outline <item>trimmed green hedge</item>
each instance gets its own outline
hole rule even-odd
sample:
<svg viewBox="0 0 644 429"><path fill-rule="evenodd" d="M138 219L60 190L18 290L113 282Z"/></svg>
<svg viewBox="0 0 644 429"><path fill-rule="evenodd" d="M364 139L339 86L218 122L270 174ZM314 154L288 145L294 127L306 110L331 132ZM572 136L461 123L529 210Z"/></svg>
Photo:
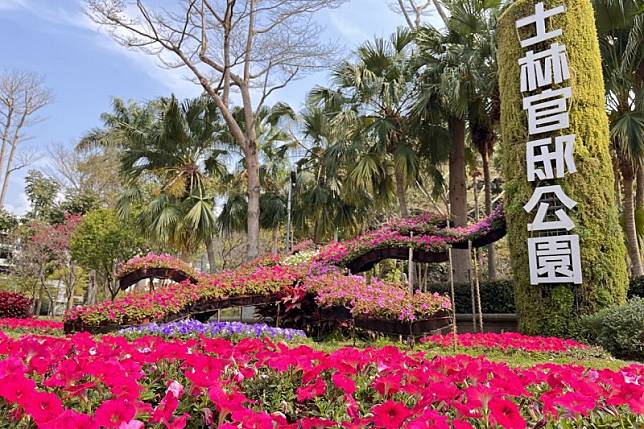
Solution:
<svg viewBox="0 0 644 429"><path fill-rule="evenodd" d="M516 312L514 297L513 283L509 280L500 280L493 282L484 282L480 283L481 304L483 313L500 313L507 314ZM469 284L459 284L455 286L456 313L472 313L471 290ZM429 285L428 290L432 292L436 292L450 294L450 288L449 284L439 283Z"/></svg>
<svg viewBox="0 0 644 429"><path fill-rule="evenodd" d="M632 359L644 360L644 298L634 297L623 305L604 309L592 315L586 316L581 319L580 336L590 342L601 346L615 356Z"/></svg>
<svg viewBox="0 0 644 429"><path fill-rule="evenodd" d="M518 59L525 55L526 49L521 48L515 23L517 19L534 14L535 0L517 0L505 10L498 23L498 58L501 113L502 143L499 148L504 176L506 180L504 204L515 284L517 310L522 332L531 334L567 336L574 332L581 315L590 314L607 307L624 303L628 285L623 236L615 203L613 170L609 150L609 135L600 55L594 20L594 15L590 0L544 0L544 7L548 9L565 4L567 12L548 19L548 29L561 28L564 34L555 40L566 47L571 78L563 85L572 87L572 97L569 101L570 115L570 126L559 134L576 134L574 155L577 172L555 181L571 199L577 202L575 209L567 211L577 227L571 231L580 237L583 284L531 285L526 241L529 236L527 225L535 215L524 212L523 207L533 194L533 188L526 178L527 117L522 107Z"/></svg>

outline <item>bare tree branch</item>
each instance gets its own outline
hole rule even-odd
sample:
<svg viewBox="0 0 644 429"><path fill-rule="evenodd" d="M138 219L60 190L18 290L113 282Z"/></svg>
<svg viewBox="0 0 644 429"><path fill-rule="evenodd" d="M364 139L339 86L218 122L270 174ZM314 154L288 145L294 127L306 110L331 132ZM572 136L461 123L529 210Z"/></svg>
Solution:
<svg viewBox="0 0 644 429"><path fill-rule="evenodd" d="M25 128L42 120L34 115L52 101L52 94L44 85L44 78L37 74L25 71L17 70L13 71L6 71L0 74L0 117L4 120L0 124L0 135L2 139L0 149L0 174L2 174L2 189L0 193L0 207L3 207L8 189L9 178L13 172L21 168L15 168L14 162L17 152L18 146L30 138L24 132ZM27 159L22 157L20 163Z"/></svg>
<svg viewBox="0 0 644 429"><path fill-rule="evenodd" d="M252 259L259 254L259 160L255 123L255 116L268 96L308 72L320 69L335 61L337 52L336 47L321 40L322 27L312 20L312 14L326 8L339 6L347 0L174 0L169 8L146 6L152 4L151 0L85 0L87 16L110 33L115 41L128 48L134 48L154 57L165 67L185 69L212 99L221 112L230 132L243 154L247 170L248 194L247 256ZM231 89L239 90L244 123L238 123L229 104Z"/></svg>

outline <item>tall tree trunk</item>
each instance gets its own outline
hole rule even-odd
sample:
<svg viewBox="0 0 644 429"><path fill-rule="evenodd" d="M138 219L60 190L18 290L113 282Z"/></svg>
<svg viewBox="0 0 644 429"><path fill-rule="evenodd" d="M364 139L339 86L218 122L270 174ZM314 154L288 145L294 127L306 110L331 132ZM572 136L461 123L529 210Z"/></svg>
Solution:
<svg viewBox="0 0 644 429"><path fill-rule="evenodd" d="M395 170L395 176L396 194L398 201L400 209L400 213L402 217L408 217L408 211L406 197L406 193L405 178L403 172L397 168Z"/></svg>
<svg viewBox="0 0 644 429"><path fill-rule="evenodd" d="M259 205L260 199L259 160L254 141L253 148L246 156L246 162L248 186L248 200L247 223L247 260L253 260L259 256L259 225L260 207Z"/></svg>
<svg viewBox="0 0 644 429"><path fill-rule="evenodd" d="M215 254L214 241L212 237L207 241L206 245L206 249L209 267L209 273L213 274L216 270L216 258Z"/></svg>
<svg viewBox="0 0 644 429"><path fill-rule="evenodd" d="M644 167L640 166L637 171L636 192L636 209L638 210L644 208Z"/></svg>
<svg viewBox="0 0 644 429"><path fill-rule="evenodd" d="M66 312L70 310L73 304L74 293L77 279L76 272L75 268L71 261L72 260L68 260L69 267L70 273L69 271L68 283L66 286L66 307L65 305Z"/></svg>
<svg viewBox="0 0 644 429"><path fill-rule="evenodd" d="M448 126L450 134L452 138L452 147L449 156L449 192L450 212L455 226L465 226L467 223L467 196L465 162L465 121L451 116L448 121ZM467 250L457 249L453 249L452 252L454 283L467 283L469 270L470 258Z"/></svg>
<svg viewBox="0 0 644 429"><path fill-rule="evenodd" d="M630 166L622 166L622 172L624 187L624 227L626 236L628 253L631 261L631 276L643 276L642 266L640 256L639 247L635 223L634 208L634 197L633 192L634 172Z"/></svg>
<svg viewBox="0 0 644 429"><path fill-rule="evenodd" d="M17 145L17 142L14 142L11 147L7 161L4 176L2 187L0 194L0 207L4 207L4 202L8 188L9 181L12 171L12 167L16 149Z"/></svg>
<svg viewBox="0 0 644 429"><path fill-rule="evenodd" d="M96 270L90 270L88 274L88 286L84 296L84 300L83 301L84 305L91 305L95 303L96 299L97 289L96 274Z"/></svg>
<svg viewBox="0 0 644 429"><path fill-rule="evenodd" d="M490 215L492 208L491 187L490 162L489 146L485 145L484 151L481 153L482 157L483 176L484 184L484 198L485 214ZM488 279L491 281L496 281L496 260L494 244L492 243L487 246Z"/></svg>
<svg viewBox="0 0 644 429"><path fill-rule="evenodd" d="M271 235L271 253L274 255L278 254L278 227L276 226L272 228Z"/></svg>
<svg viewBox="0 0 644 429"><path fill-rule="evenodd" d="M611 157L614 174L614 184L615 200L615 204L619 207L622 202L621 189L621 170L619 161L616 156Z"/></svg>

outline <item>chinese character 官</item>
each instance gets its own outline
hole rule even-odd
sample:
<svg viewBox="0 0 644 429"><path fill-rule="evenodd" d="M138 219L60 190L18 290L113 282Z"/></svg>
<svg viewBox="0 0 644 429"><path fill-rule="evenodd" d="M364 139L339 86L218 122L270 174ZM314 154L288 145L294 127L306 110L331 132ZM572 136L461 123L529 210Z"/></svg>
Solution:
<svg viewBox="0 0 644 429"><path fill-rule="evenodd" d="M576 172L576 167L574 161L573 155L575 136L574 134L554 137L554 151L550 151L552 139L548 138L530 141L527 144L526 156L528 181L552 179L564 177L565 169L570 173Z"/></svg>
<svg viewBox="0 0 644 429"><path fill-rule="evenodd" d="M565 46L554 42L549 49L535 54L532 50L526 52L526 55L518 60L518 63L521 67L520 90L522 92L535 90L537 88L551 85L554 83L560 83L570 78Z"/></svg>
<svg viewBox="0 0 644 429"><path fill-rule="evenodd" d="M558 29L548 32L546 30L546 19L554 15L565 12L566 8L562 5L548 10L544 10L544 6L542 2L540 2L535 5L535 14L520 19L516 21L516 28L520 28L529 25L534 24L536 28L536 36L520 41L522 49L523 48L530 46L561 35L563 30Z"/></svg>
<svg viewBox="0 0 644 429"><path fill-rule="evenodd" d="M538 94L523 98L523 109L527 110L528 122L528 132L530 135L548 132L563 129L569 127L569 115L566 100L571 97L572 93L570 86L556 90L548 89Z"/></svg>
<svg viewBox="0 0 644 429"><path fill-rule="evenodd" d="M565 235L546 237L540 237L528 238L528 248L530 275L531 284L536 285L544 283L567 283L582 284L582 279L579 244L579 237L576 235Z"/></svg>
<svg viewBox="0 0 644 429"><path fill-rule="evenodd" d="M576 202L567 196L563 191L560 185L536 187L533 194L528 202L524 206L524 210L529 213L533 211L536 206L539 205L535 216L532 223L529 223L527 227L529 231L553 230L562 229L571 230L575 226L571 219L563 209L556 209L554 213L559 220L545 221L549 207L549 203L541 201L544 194L553 193L557 198L566 208L570 209L576 206Z"/></svg>

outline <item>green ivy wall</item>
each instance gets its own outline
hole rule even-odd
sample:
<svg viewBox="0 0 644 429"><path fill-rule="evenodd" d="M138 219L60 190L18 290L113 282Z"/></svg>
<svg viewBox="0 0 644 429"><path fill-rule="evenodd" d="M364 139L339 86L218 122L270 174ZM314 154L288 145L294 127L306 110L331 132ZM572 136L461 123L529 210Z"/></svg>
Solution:
<svg viewBox="0 0 644 429"><path fill-rule="evenodd" d="M567 211L577 227L570 232L580 235L583 285L530 285L527 251L528 224L533 218L522 209L534 191L527 180L525 155L528 138L526 113L522 111L518 59L524 55L524 49L520 47L515 21L519 18L534 14L534 0L518 0L507 8L499 20L498 37L498 53L501 105L502 144L500 149L504 176L506 180L505 211L508 223L508 231L515 285L516 305L522 331L527 333L565 336L573 331L580 316L625 301L628 282L622 231L618 219L613 184L614 179L609 150L608 122L604 107L604 89L599 49L591 3L587 0L545 0L544 5L547 10L565 3L568 11L550 18L548 28L561 28L564 34L554 39L566 45L569 60L570 78L562 86L572 86L572 99L568 100L570 108L570 126L559 134L576 134L574 155L577 171L557 181L568 196L577 202L577 207Z"/></svg>

